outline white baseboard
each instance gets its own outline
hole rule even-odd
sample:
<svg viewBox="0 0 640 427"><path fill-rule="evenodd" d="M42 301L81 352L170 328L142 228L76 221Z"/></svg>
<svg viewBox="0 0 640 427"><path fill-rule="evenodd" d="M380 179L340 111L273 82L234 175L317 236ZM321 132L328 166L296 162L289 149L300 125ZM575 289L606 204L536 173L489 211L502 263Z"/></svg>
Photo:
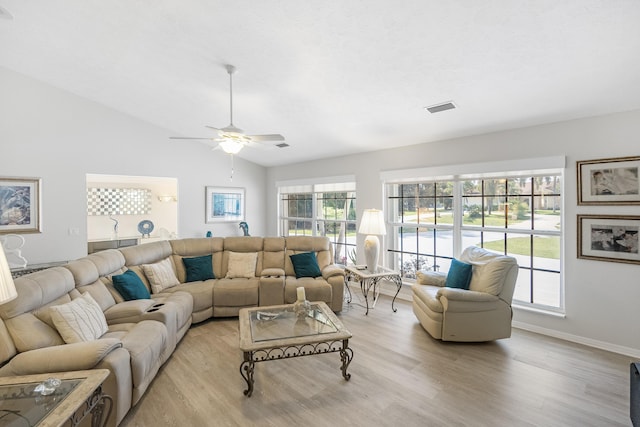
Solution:
<svg viewBox="0 0 640 427"><path fill-rule="evenodd" d="M516 328L572 342L603 350L620 354L640 359L640 350L623 346L613 344L576 335L566 333L521 322L513 321L512 326Z"/></svg>

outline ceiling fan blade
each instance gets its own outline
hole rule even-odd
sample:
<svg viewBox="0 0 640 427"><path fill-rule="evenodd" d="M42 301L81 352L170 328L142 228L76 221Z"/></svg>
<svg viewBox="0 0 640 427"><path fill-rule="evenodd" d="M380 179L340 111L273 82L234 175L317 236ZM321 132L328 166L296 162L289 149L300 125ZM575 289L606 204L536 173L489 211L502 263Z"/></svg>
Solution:
<svg viewBox="0 0 640 427"><path fill-rule="evenodd" d="M216 138L208 137L171 137L169 139L189 140L213 140Z"/></svg>
<svg viewBox="0 0 640 427"><path fill-rule="evenodd" d="M284 141L285 139L282 135L278 134L267 134L265 135L246 135L253 141L259 142L272 141Z"/></svg>
<svg viewBox="0 0 640 427"><path fill-rule="evenodd" d="M212 127L214 126L205 125L206 128L212 129L217 131L221 131L221 129L220 128Z"/></svg>

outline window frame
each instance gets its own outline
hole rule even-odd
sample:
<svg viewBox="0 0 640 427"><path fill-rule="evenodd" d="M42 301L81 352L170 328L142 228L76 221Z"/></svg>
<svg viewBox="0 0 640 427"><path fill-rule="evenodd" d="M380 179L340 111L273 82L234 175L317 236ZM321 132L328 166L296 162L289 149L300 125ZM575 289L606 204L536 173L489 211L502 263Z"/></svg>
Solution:
<svg viewBox="0 0 640 427"><path fill-rule="evenodd" d="M278 210L277 227L278 235L285 237L299 235L324 236L329 238L333 248L334 262L347 265L353 252L355 260L357 223L357 218L350 220L348 215L352 210L355 214L357 199L355 180L347 182L317 183L298 185L287 185L277 184L277 202ZM345 199L351 200L344 218L325 218L320 215L319 209L323 204L322 200L329 200L322 196L333 193L346 193ZM310 216L306 217L284 215L287 209L284 197L288 195L309 195L311 202ZM306 232L300 233L290 234L290 228L285 224L291 221L310 222L310 234L306 234L307 227L302 229ZM327 223L344 224L344 241L339 241L339 235L325 233ZM349 242L348 235L350 228L354 233L353 242Z"/></svg>
<svg viewBox="0 0 640 427"><path fill-rule="evenodd" d="M529 265L520 266L520 274L528 272L529 301L514 298L513 305L533 308L548 312L564 313L565 307L564 268L564 226L565 218L564 209L565 177L564 168L556 167L549 167L542 169L535 169L524 171L501 172L470 174L446 175L427 177L423 173L420 178L410 179L406 172L401 179L393 179L389 172L383 181L386 218L388 229L393 230L407 225L414 226L423 225L418 220L416 223L396 222L394 216L397 210L394 206L392 186L429 182L434 183L451 180L454 184L452 212L453 224L438 224L437 220L427 226L428 231L435 234L439 231L452 231L453 257L458 257L462 250L462 232L471 231L480 233L482 247L485 233L504 233L505 248L501 251L506 253L509 236L518 235L531 236L530 245L534 244L537 236L551 236L559 238L559 257L557 261L558 270L540 268L535 265L533 247L530 247L529 258ZM505 227L483 226L474 226L463 223L464 212L463 181L497 179L509 180L524 177L531 178L530 191L521 196L530 198L531 226L525 230L510 227L505 213ZM554 182L560 194L551 194L558 202L560 230L535 230L534 223L535 209L534 204L535 185L534 181L537 176L557 176L560 182ZM533 276L537 271L558 274L558 305L548 305L535 302L536 288L539 292L542 285L537 286ZM386 241L387 245L385 253L387 264L393 268L404 267L402 260L400 265L395 264L398 254L408 253L396 242L402 239L393 231ZM416 244L417 253L413 254L418 257L428 253L429 266L438 265L437 259L448 257L439 255L434 237L434 250L421 251L419 240ZM504 199L509 200L509 192L505 191ZM420 262L415 260L414 265L420 266ZM411 279L403 279L411 282Z"/></svg>

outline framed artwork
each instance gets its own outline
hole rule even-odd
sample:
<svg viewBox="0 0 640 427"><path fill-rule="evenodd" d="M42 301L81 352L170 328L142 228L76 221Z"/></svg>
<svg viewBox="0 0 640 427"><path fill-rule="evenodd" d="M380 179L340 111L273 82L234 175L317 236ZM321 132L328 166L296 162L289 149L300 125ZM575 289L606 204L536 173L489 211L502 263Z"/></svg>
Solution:
<svg viewBox="0 0 640 427"><path fill-rule="evenodd" d="M4 178L0 177L0 234L15 233L37 233L41 232L41 217L40 178Z"/></svg>
<svg viewBox="0 0 640 427"><path fill-rule="evenodd" d="M640 157L622 157L618 158L612 158L577 162L578 205L629 205L640 204L640 183L639 179Z"/></svg>
<svg viewBox="0 0 640 427"><path fill-rule="evenodd" d="M206 211L205 219L206 223L244 221L245 215L245 188L219 187L206 186L206 201L205 205Z"/></svg>
<svg viewBox="0 0 640 427"><path fill-rule="evenodd" d="M640 254L638 249L640 225L640 216L608 215L578 215L578 258L605 261L640 264Z"/></svg>

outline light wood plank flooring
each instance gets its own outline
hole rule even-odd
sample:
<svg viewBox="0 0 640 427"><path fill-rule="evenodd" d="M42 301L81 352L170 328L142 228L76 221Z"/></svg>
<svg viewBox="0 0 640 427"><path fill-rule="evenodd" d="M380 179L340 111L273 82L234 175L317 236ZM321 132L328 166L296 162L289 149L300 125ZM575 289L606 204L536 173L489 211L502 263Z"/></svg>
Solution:
<svg viewBox="0 0 640 427"><path fill-rule="evenodd" d="M352 374L350 382L341 377L339 357L337 353L261 363L256 364L254 393L249 399L242 394L246 385L239 372L242 355L238 348L238 319L215 319L193 326L160 372L143 398L124 420L122 426L282 426L297 425L322 426L629 426L629 357L514 329L511 339L479 344L444 343L434 340L420 327L408 301L397 301L398 313L392 313L389 298L383 295L375 309L365 316L363 307L356 305L347 306L339 316L354 336L350 343L355 355L348 371Z"/></svg>

